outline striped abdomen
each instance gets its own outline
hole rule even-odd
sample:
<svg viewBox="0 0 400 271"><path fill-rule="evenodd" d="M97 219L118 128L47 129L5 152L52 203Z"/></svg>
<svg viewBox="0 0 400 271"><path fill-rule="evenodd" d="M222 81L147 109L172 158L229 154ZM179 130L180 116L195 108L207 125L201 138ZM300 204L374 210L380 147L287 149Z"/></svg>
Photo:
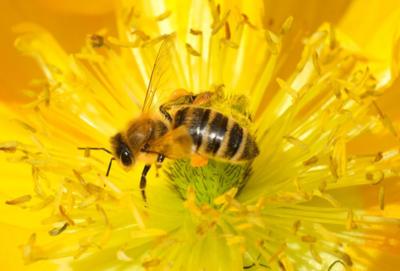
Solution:
<svg viewBox="0 0 400 271"><path fill-rule="evenodd" d="M254 139L245 128L241 127L236 121L220 113L207 108L193 107L181 107L175 114L173 121L173 129L183 125L186 126L193 141L192 151L211 157L215 157L237 162L251 160L255 158L260 153Z"/></svg>

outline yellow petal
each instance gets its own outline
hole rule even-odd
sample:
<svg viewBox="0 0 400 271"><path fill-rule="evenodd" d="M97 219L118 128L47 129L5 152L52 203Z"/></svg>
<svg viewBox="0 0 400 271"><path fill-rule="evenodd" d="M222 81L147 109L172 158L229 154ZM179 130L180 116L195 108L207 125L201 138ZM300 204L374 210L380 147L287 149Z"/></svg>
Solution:
<svg viewBox="0 0 400 271"><path fill-rule="evenodd" d="M353 1L345 14L339 24L339 28L356 42L363 52L373 59L379 61L371 67L378 73L381 78L385 79L386 83L392 82L398 76L400 56L399 54L400 22L400 3L395 0L384 0L386 1L372 0L367 2L358 0L359 1Z"/></svg>
<svg viewBox="0 0 400 271"><path fill-rule="evenodd" d="M28 60L24 57L14 48L14 42L18 35L11 30L15 25L25 21L30 21L39 24L55 33L57 40L61 42L70 51L74 52L78 51L83 41L88 34L94 33L101 28L115 29L113 15L111 11L112 1L99 1L92 5L93 1L70 1L57 1L37 0L35 1L0 1L0 7L2 19L0 22L0 29L2 42L0 44L1 59L0 68L0 100L4 101L21 102L26 102L28 99L22 90L26 90L30 88L30 83L33 79L41 77L42 73L34 62ZM69 12L55 12L54 9L63 10L63 5L68 6ZM45 6L50 5L52 8Z"/></svg>
<svg viewBox="0 0 400 271"><path fill-rule="evenodd" d="M55 12L66 13L80 14L89 15L97 15L112 12L115 7L115 0L87 0L83 1L75 0L64 0L60 1L44 0L35 0L31 2L35 5L40 6L43 8L47 8Z"/></svg>

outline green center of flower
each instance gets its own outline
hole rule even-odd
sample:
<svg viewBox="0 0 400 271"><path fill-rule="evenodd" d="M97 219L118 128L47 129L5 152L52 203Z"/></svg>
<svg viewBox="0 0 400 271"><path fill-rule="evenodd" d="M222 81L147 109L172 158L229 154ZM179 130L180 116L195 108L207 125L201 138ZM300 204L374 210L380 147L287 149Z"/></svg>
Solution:
<svg viewBox="0 0 400 271"><path fill-rule="evenodd" d="M212 204L215 198L231 189L235 187L240 191L246 183L251 172L251 165L249 164L240 165L227 162L222 162L213 160L209 160L207 165L202 167L193 167L190 162L190 160L178 160L173 162L167 166L167 175L173 186L183 199L186 199L187 191L190 186L194 188L197 203L201 204L204 203Z"/></svg>

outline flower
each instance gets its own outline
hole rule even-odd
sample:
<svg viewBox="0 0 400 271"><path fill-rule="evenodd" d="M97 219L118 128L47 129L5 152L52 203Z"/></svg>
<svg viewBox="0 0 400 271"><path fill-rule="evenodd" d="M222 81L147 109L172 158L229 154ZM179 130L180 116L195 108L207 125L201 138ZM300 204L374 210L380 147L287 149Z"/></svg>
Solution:
<svg viewBox="0 0 400 271"><path fill-rule="evenodd" d="M288 39L300 43L300 39L290 29L296 18L288 16L282 23L264 19L264 4L224 3L196 1L188 5L162 1L134 3L124 0L116 10L118 34L103 29L91 34L79 52L67 54L50 34L38 26L25 23L14 28L20 35L16 42L17 49L37 60L47 79L33 81L29 92L31 102L21 107L10 104L0 106L2 128L7 126L6 139L0 145L6 159L3 174L10 179L24 180L18 183L9 181L3 214L13 219L15 224L26 224L31 233L21 248L25 262L50 261L79 270L95 269L212 270L270 269L275 270L336 270L352 268L363 270L381 263L377 258L394 254L399 248L398 232L399 228L398 211L386 215L388 191L397 183L399 161L397 127L380 104L380 98L396 80L398 47L396 38L392 50L376 51L374 46L362 48L340 29L325 22L313 33L302 35L304 49L294 67ZM175 40L166 62L173 87L198 92L211 89L220 94L212 108L235 116L256 135L261 154L248 166L211 161L206 167L194 168L186 161L168 160L158 178L154 171L149 174L147 191L148 205L143 203L138 185L141 168L138 164L129 173L114 165L109 176L104 176L110 155L99 151L81 151L78 147L108 147L110 137L125 126L128 121L139 114L159 45L165 39ZM366 135L376 140L383 135L393 141L377 150L356 146ZM375 195L375 204L366 204L371 198L363 194ZM25 173L28 168L31 174L28 187ZM363 193L354 193L359 186L366 187Z"/></svg>

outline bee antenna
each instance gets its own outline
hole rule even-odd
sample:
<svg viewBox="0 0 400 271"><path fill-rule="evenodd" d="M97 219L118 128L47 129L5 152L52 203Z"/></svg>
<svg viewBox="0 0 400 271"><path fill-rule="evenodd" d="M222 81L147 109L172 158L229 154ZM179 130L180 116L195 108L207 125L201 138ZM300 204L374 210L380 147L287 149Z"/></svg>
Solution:
<svg viewBox="0 0 400 271"><path fill-rule="evenodd" d="M105 148L99 147L78 147L78 150L101 150L109 154L111 154L113 153L109 150Z"/></svg>

